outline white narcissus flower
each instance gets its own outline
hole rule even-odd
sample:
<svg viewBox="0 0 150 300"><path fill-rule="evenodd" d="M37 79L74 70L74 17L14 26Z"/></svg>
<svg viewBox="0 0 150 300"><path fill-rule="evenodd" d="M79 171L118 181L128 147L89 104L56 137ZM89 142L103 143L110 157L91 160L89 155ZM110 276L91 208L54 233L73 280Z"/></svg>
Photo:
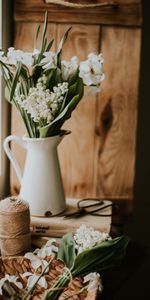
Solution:
<svg viewBox="0 0 150 300"><path fill-rule="evenodd" d="M39 267L41 267L43 272L45 268L49 266L47 265L49 265L47 261L43 259L41 259L36 255L31 252L29 252L27 253L23 256L31 261L31 264L35 271L37 271Z"/></svg>
<svg viewBox="0 0 150 300"><path fill-rule="evenodd" d="M25 52L21 50L15 50L15 48L14 47L10 47L9 49L8 47L8 51L6 56L3 56L3 55L2 51L0 54L0 58L2 61L3 62L9 65L17 65L17 62L21 62L24 65L29 68L33 66L34 62L34 58L37 58L40 52L38 49L34 49L34 51L32 52Z"/></svg>
<svg viewBox="0 0 150 300"><path fill-rule="evenodd" d="M35 56L37 58L40 53L40 50L36 48L35 47L32 54L34 58Z"/></svg>
<svg viewBox="0 0 150 300"><path fill-rule="evenodd" d="M103 81L104 77L103 68L103 64L104 60L102 54L97 55L92 53L90 53L87 60L80 63L79 71L80 69L79 76L83 79L83 83L88 86L92 85L99 86L102 81Z"/></svg>
<svg viewBox="0 0 150 300"><path fill-rule="evenodd" d="M28 67L31 67L32 66L34 61L33 58L33 53L29 52L24 52L21 50L16 50L12 47L8 49L7 55L7 59L6 63L9 64L16 65L18 61L19 62L20 62Z"/></svg>
<svg viewBox="0 0 150 300"><path fill-rule="evenodd" d="M26 277L28 278L27 282L27 286L30 288L34 286L34 285L38 280L38 283L41 287L46 288L47 288L47 283L45 278L43 274L41 277L42 272L47 273L49 269L49 264L46 260L42 259L41 260L38 256L31 252L28 252L23 256L29 259L30 259L32 267L35 269L34 273L28 272L26 272L22 274L19 274L23 277L22 278ZM39 272L38 268L41 267L41 274L39 274Z"/></svg>
<svg viewBox="0 0 150 300"><path fill-rule="evenodd" d="M67 61L63 60L61 64L62 72L62 74L63 80L67 81L69 77L70 76L71 76L77 71L78 67L78 60L77 56L73 56L70 61Z"/></svg>
<svg viewBox="0 0 150 300"><path fill-rule="evenodd" d="M43 259L47 256L49 256L53 254L53 253L57 253L58 251L58 247L56 247L53 243L57 241L55 239L51 239L49 240L48 240L44 247L40 248L42 249L37 249L33 252L37 254L37 256Z"/></svg>
<svg viewBox="0 0 150 300"><path fill-rule="evenodd" d="M88 281L88 285L87 290L90 291L91 291L99 289L100 293L103 289L103 287L100 275L99 273L93 272L94 273L90 273L84 277L84 281L82 282L87 283Z"/></svg>
<svg viewBox="0 0 150 300"><path fill-rule="evenodd" d="M11 282L15 284L19 289L22 289L23 287L22 283L18 281L18 277L14 275L10 275L6 274L4 278L0 279L0 295L2 295L2 290L3 284L7 281L9 281L11 284Z"/></svg>
<svg viewBox="0 0 150 300"><path fill-rule="evenodd" d="M28 288L32 288L36 283L38 280L38 284L42 287L46 289L47 287L47 283L45 278L44 275L42 277L41 274L38 274L34 273L34 274L30 272L25 272L25 273L21 275L23 279L25 277L29 278L27 280L27 286ZM41 279L40 277L41 275Z"/></svg>
<svg viewBox="0 0 150 300"><path fill-rule="evenodd" d="M43 54L44 58L41 61L42 68L46 70L52 69L57 67L57 54L54 52L50 51L48 52L44 52Z"/></svg>

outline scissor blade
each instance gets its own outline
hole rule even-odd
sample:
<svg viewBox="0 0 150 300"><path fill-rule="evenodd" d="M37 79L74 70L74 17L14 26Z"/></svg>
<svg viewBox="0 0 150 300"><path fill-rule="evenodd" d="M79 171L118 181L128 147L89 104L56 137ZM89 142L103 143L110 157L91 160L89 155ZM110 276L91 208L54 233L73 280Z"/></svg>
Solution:
<svg viewBox="0 0 150 300"><path fill-rule="evenodd" d="M79 210L72 212L66 212L64 216L64 218L80 217L80 216L84 214L84 213L83 209L79 209Z"/></svg>

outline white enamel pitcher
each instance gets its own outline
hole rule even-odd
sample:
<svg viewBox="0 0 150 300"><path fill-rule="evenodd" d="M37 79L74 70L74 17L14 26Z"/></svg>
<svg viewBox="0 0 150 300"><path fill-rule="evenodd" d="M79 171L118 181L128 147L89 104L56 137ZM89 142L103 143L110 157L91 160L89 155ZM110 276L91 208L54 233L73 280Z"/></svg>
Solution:
<svg viewBox="0 0 150 300"><path fill-rule="evenodd" d="M30 211L31 215L40 216L44 216L55 215L60 213L65 210L65 198L62 180L59 163L57 151L57 147L63 138L64 134L46 138L36 138L20 137L12 135L8 136L4 141L4 149L14 168L21 186L19 197L29 202L30 207ZM24 147L27 151L26 159L24 168L23 177L21 171L19 165L12 152L9 146L9 142L13 141ZM66 134L70 132L66 132Z"/></svg>

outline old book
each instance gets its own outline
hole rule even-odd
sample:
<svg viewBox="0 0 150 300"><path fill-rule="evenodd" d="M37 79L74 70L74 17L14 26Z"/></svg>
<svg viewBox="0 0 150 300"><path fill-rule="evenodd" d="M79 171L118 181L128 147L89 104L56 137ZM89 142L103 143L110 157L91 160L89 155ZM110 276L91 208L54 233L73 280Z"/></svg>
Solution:
<svg viewBox="0 0 150 300"><path fill-rule="evenodd" d="M86 224L87 226L92 227L96 230L104 231L109 233L110 232L111 220L111 216L107 216L103 217L88 214L77 218L74 217L70 218L64 218L64 216L46 217L41 217L31 216L31 234L34 235L46 236L55 237L61 237L68 232L72 232L74 233L78 227L82 224ZM77 201L80 199L70 199L70 198L66 200L67 206L66 210L67 212L71 212L77 210ZM105 209L105 214L111 214L111 207L109 207ZM105 201L105 204L109 204L111 202L109 201Z"/></svg>

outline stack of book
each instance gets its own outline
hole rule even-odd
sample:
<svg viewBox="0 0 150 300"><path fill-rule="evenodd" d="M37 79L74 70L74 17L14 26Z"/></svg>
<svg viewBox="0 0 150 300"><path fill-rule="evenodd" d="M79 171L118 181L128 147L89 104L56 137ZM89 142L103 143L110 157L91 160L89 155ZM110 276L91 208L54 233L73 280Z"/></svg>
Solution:
<svg viewBox="0 0 150 300"><path fill-rule="evenodd" d="M89 227L92 227L93 229L109 233L110 232L111 220L111 216L105 216L105 217L90 215L91 214L88 214L78 217L64 218L64 216L46 217L41 217L31 216L31 234L34 235L52 237L61 237L68 232L70 232L74 233L81 224L84 224ZM77 201L80 199L72 199L70 198L66 200L66 212L71 212L77 210ZM104 210L106 214L111 214L111 206ZM107 205L109 201L106 201Z"/></svg>

